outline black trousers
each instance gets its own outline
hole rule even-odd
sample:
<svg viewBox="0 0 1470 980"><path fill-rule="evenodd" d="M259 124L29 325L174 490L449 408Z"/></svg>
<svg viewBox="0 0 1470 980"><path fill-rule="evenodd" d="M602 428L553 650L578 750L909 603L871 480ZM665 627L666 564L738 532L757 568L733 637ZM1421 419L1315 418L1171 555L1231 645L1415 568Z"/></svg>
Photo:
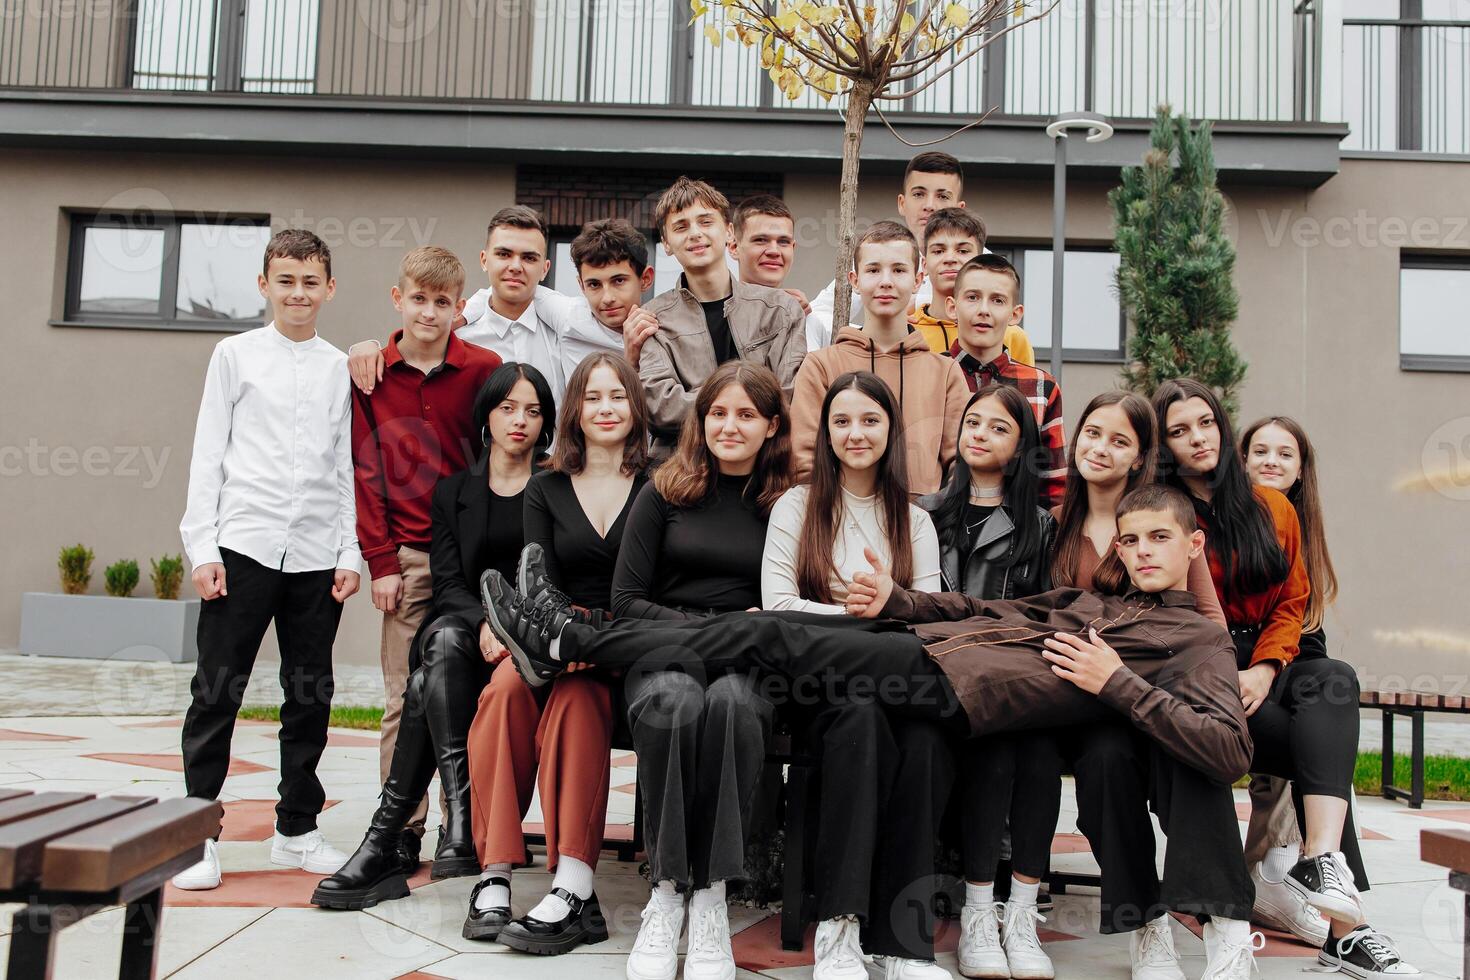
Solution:
<svg viewBox="0 0 1470 980"><path fill-rule="evenodd" d="M1254 901L1254 889L1244 863L1232 789L1177 760L1123 718L1113 722L1073 727L1054 732L1061 755L1071 766L1075 777L1079 828L1087 838L1101 870L1100 931L1105 934L1131 932L1167 911L1248 920ZM1147 812L1151 805L1168 839L1162 884L1156 872L1154 828Z"/></svg>
<svg viewBox="0 0 1470 980"><path fill-rule="evenodd" d="M1010 829L1012 871L1030 877L1043 877L1049 868L1051 846L1060 814L1062 761L1058 730L1044 729L984 736L961 743L957 749L960 760L961 850L965 878L972 882L994 882L1005 832Z"/></svg>
<svg viewBox="0 0 1470 980"><path fill-rule="evenodd" d="M182 728L182 749L187 795L216 800L227 776L233 728L264 632L274 620L281 658L280 679L283 691L279 740L281 763L276 828L290 837L314 830L326 796L315 770L325 746L333 691L332 650L343 606L332 597L335 569L292 573L271 569L239 553L222 549L228 594L202 603L198 627L198 659L191 687L192 700Z"/></svg>

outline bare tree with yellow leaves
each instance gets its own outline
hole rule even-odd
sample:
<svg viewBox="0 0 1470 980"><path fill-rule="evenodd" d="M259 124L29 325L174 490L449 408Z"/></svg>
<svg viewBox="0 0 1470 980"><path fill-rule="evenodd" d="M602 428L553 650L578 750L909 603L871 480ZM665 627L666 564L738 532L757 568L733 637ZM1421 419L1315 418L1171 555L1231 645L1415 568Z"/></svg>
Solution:
<svg viewBox="0 0 1470 980"><path fill-rule="evenodd" d="M759 48L762 67L786 98L794 101L810 89L826 100L846 96L839 208L839 244L836 266L834 324L847 324L851 302L847 276L852 261L860 148L869 109L913 98L977 55L993 41L1051 12L1060 0L823 0L690 0L694 23L705 17L704 34L714 46L728 40ZM712 8L721 9L724 30L709 22Z"/></svg>

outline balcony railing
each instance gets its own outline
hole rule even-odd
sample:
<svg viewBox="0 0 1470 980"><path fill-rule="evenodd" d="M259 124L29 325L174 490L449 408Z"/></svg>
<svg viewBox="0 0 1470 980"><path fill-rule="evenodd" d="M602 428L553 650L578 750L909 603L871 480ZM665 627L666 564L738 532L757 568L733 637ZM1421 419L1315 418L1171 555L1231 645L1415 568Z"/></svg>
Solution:
<svg viewBox="0 0 1470 980"><path fill-rule="evenodd" d="M1343 148L1373 151L1415 151L1445 154L1470 154L1470 21L1411 19L1380 20L1347 19L1343 20L1343 109L1352 130Z"/></svg>
<svg viewBox="0 0 1470 980"><path fill-rule="evenodd" d="M334 96L469 102L500 100L551 103L750 108L823 108L815 94L786 103L759 67L756 52L732 41L713 47L689 20L687 0L115 0L111 3L34 4L21 0L21 16L0 20L0 88L155 90ZM1196 116L1225 120L1313 121L1318 120L1321 28L1315 0L1197 0L1163 3L1134 0L1064 0L1049 17L1012 33L900 108L910 112L973 116L990 109L1002 115L1041 116L1085 108L1120 118L1148 117L1161 101Z"/></svg>

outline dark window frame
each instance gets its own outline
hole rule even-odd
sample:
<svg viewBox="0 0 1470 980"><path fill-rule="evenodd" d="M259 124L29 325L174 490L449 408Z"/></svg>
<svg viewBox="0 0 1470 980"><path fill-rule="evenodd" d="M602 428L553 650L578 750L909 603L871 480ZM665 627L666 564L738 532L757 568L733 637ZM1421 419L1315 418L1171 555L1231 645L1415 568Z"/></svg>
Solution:
<svg viewBox="0 0 1470 980"><path fill-rule="evenodd" d="M1398 283L1399 293L1397 306L1399 367L1403 371L1419 371L1465 373L1470 372L1470 355L1415 354L1404 353L1403 346L1402 290L1402 271L1409 269L1460 271L1470 273L1470 253L1401 252L1400 258Z"/></svg>
<svg viewBox="0 0 1470 980"><path fill-rule="evenodd" d="M1119 340L1116 348L1081 348L1063 347L1063 362L1109 364L1121 364L1127 362L1127 315L1119 301ZM1025 267L1024 252L1030 250L1052 252L1051 241L1039 242L1021 239L1001 242L987 242L986 246L991 252L1004 256L1015 266L1024 288L1027 279ZM1110 244L1069 243L1065 247L1067 252L1116 252ZM1032 340L1037 365L1044 366L1050 360L1051 350L1050 345L1041 345ZM1054 318L1059 317L1059 311L1053 311ZM1025 328L1024 316L1021 324Z"/></svg>
<svg viewBox="0 0 1470 980"><path fill-rule="evenodd" d="M268 319L229 321L181 318L176 315L179 268L181 226L189 224L239 225L270 228L270 215L237 213L127 211L68 208L63 210L67 223L68 236L62 319L49 321L51 326L223 333L238 333L263 326ZM156 229L164 232L163 265L161 269L158 307L152 314L106 313L86 313L79 311L86 229L94 227L128 229Z"/></svg>

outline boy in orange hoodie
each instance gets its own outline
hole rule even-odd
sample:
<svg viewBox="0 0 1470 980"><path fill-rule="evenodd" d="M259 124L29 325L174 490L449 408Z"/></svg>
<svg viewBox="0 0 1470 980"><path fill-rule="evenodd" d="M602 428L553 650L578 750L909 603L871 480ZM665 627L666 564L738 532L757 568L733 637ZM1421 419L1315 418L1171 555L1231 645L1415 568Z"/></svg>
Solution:
<svg viewBox="0 0 1470 980"><path fill-rule="evenodd" d="M798 481L804 481L810 473L821 406L829 385L844 372L867 370L883 379L898 397L908 458L909 489L914 495L932 493L940 487L947 467L956 455L958 424L970 393L962 370L954 359L931 351L923 335L908 324L908 306L920 280L918 243L911 232L895 221L875 223L858 241L849 280L863 307L864 326L838 329L831 346L809 352L796 376L792 407L793 444Z"/></svg>

